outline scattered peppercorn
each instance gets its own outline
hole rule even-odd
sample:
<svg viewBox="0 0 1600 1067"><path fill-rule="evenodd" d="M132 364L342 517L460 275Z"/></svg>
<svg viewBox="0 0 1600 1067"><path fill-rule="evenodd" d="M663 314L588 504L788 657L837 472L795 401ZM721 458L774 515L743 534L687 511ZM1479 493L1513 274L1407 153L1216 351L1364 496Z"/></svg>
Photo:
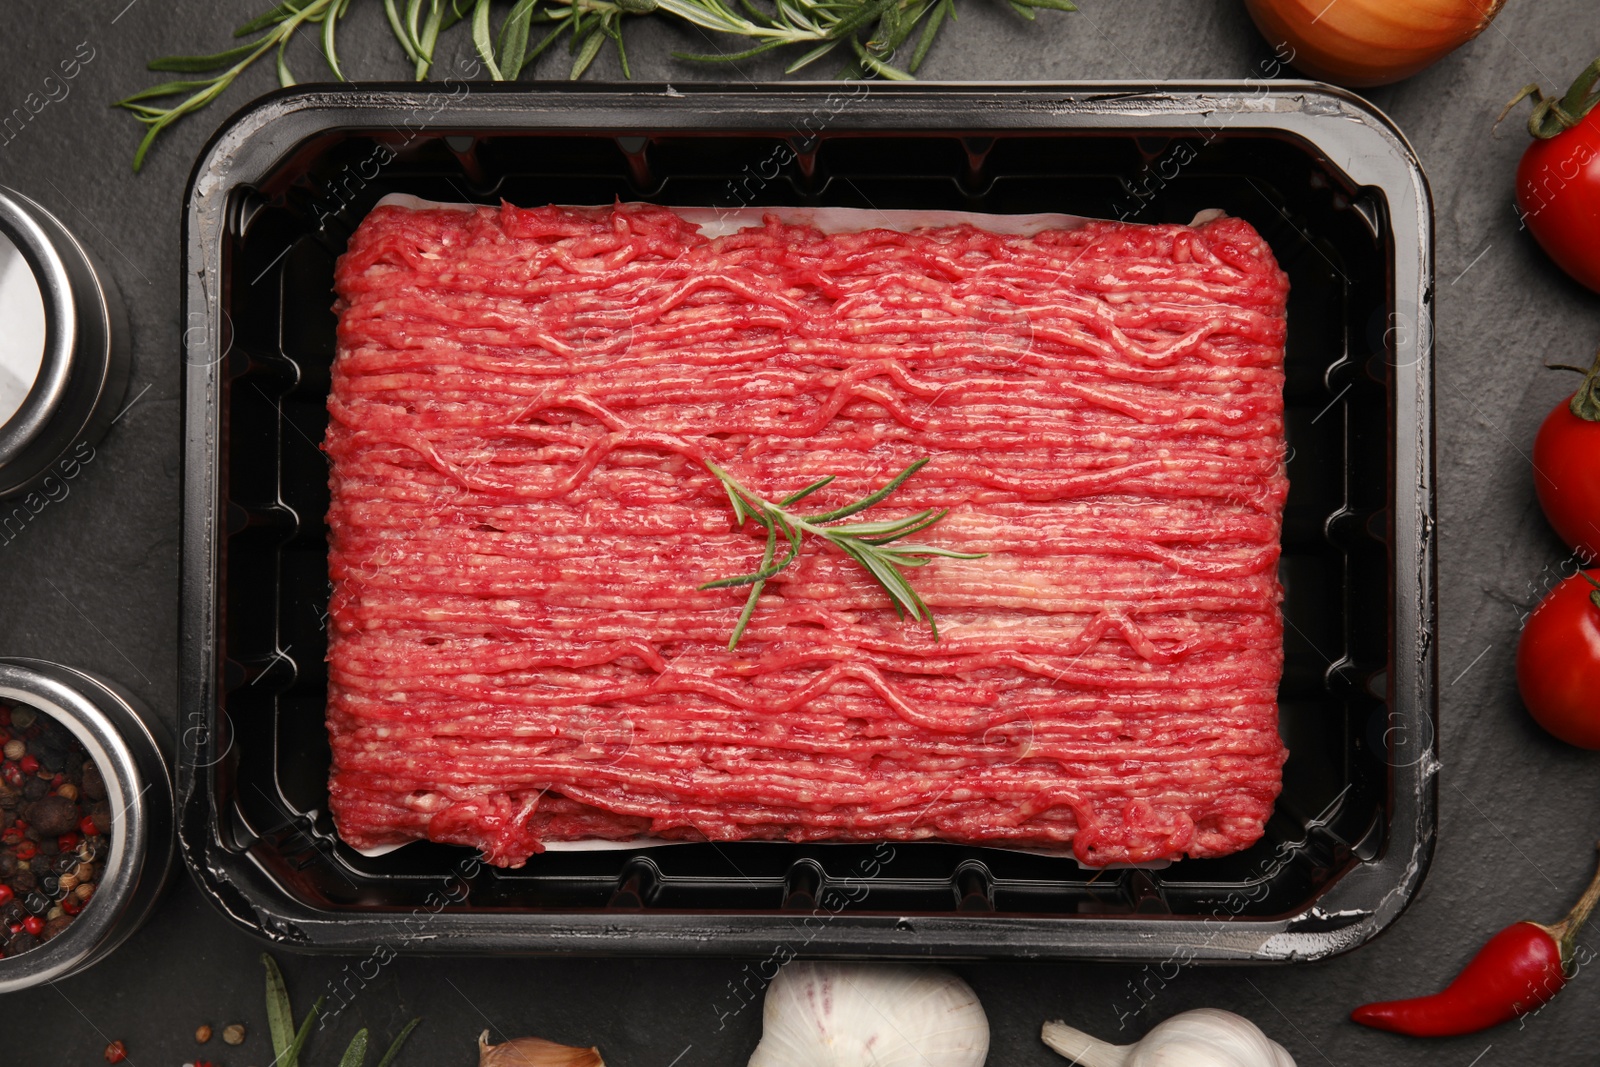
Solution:
<svg viewBox="0 0 1600 1067"><path fill-rule="evenodd" d="M195 1030L195 1041L202 1044L209 1042L213 1034L212 1028L208 1025L202 1024Z"/></svg>
<svg viewBox="0 0 1600 1067"><path fill-rule="evenodd" d="M64 933L92 897L104 863L112 820L103 777L72 734L55 720L28 707L0 704L0 742L0 895L0 953L9 958Z"/></svg>
<svg viewBox="0 0 1600 1067"><path fill-rule="evenodd" d="M125 1060L127 1056L127 1048L122 1040L113 1040L105 1048L103 1056L107 1063L116 1064Z"/></svg>
<svg viewBox="0 0 1600 1067"><path fill-rule="evenodd" d="M222 1034L222 1039L226 1044L236 1046L242 1044L246 1035L246 1029L243 1024L235 1023L225 1027Z"/></svg>

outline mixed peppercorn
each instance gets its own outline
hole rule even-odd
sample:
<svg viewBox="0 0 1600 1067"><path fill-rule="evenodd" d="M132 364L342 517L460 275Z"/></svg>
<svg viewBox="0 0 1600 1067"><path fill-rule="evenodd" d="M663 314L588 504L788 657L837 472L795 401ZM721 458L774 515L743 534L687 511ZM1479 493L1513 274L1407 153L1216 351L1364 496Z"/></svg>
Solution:
<svg viewBox="0 0 1600 1067"><path fill-rule="evenodd" d="M0 704L0 873L0 958L22 953L57 936L69 926L95 894L109 846L111 815L103 777L83 748L65 727L30 707Z"/></svg>

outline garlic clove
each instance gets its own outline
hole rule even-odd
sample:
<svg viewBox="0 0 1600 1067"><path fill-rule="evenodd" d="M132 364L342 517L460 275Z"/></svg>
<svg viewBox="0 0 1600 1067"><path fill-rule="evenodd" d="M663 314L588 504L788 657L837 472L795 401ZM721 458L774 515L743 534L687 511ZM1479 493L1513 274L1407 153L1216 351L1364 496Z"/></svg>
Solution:
<svg viewBox="0 0 1600 1067"><path fill-rule="evenodd" d="M762 1037L748 1067L982 1067L990 1044L988 1022L975 993L960 978L939 969L902 965L793 962L782 968L769 987L764 1004Z"/></svg>
<svg viewBox="0 0 1600 1067"><path fill-rule="evenodd" d="M1060 1022L1046 1022L1040 1036L1049 1047L1083 1067L1296 1067L1291 1055L1246 1018L1220 1009L1198 1009L1179 1014L1160 1023L1135 1044L1117 1047Z"/></svg>
<svg viewBox="0 0 1600 1067"><path fill-rule="evenodd" d="M488 1031L484 1030L479 1039L479 1067L604 1067L604 1063L597 1049L565 1046L537 1037L517 1038L492 1047L488 1042Z"/></svg>

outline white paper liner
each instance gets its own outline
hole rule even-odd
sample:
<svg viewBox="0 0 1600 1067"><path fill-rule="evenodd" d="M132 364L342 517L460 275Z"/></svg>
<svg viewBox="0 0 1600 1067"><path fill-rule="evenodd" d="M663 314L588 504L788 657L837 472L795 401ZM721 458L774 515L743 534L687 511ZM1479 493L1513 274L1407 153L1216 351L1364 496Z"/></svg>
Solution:
<svg viewBox="0 0 1600 1067"><path fill-rule="evenodd" d="M1095 220L1073 215L1053 213L1014 215L990 214L958 211L813 207L742 207L738 208L670 207L671 211L697 226L702 235L708 238L723 237L760 224L769 215L788 225L811 225L826 234L854 233L872 229L884 229L902 232L966 224L995 233L1029 236L1051 229L1072 230ZM409 194L391 193L379 200L376 207L395 206L415 210L471 210L490 205L432 202Z"/></svg>
<svg viewBox="0 0 1600 1067"><path fill-rule="evenodd" d="M901 232L966 224L994 233L1029 236L1048 230L1072 230L1097 220L1068 214L1050 213L1010 215L938 210L784 207L749 207L737 208L669 207L671 211L693 223L707 239L731 235L743 229L761 226L766 215L790 225L810 225L827 234L853 233L873 229L885 229ZM545 842L546 852L589 852L631 850L697 843L648 837L624 841L597 839ZM391 193L380 199L374 207L393 206L414 210L450 210L471 211L490 205L435 202L404 193ZM1045 857L1077 859L1070 849L1011 848L1001 845L972 846ZM1171 864L1171 859L1139 864L1115 863L1097 867L1077 861L1084 870L1163 869ZM379 857L416 842L403 843L355 850L365 857ZM1199 212L1190 225L1198 226L1224 215L1218 208ZM933 837L920 843L950 843Z"/></svg>

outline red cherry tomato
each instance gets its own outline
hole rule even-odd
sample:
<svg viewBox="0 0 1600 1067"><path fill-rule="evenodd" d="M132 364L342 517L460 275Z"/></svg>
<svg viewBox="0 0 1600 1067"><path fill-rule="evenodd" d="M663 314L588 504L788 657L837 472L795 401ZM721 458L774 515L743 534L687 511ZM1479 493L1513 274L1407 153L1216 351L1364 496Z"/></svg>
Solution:
<svg viewBox="0 0 1600 1067"><path fill-rule="evenodd" d="M1568 398L1551 411L1542 424L1535 439L1532 458L1537 495L1544 513L1559 536L1578 553L1582 564L1600 563L1600 462L1600 422L1586 420L1573 413Z"/></svg>
<svg viewBox="0 0 1600 1067"><path fill-rule="evenodd" d="M1562 123L1550 117L1538 117L1549 109L1544 105L1534 119L1543 132L1528 145L1519 164L1516 177L1516 194L1521 217L1545 252L1574 279L1593 290L1600 291L1600 108L1587 111L1571 128L1561 129Z"/></svg>
<svg viewBox="0 0 1600 1067"><path fill-rule="evenodd" d="M1600 600L1595 582L1600 582L1600 569L1573 575L1559 584L1528 618L1519 641L1516 665L1519 690L1531 715L1545 730L1563 741L1588 749L1600 749L1600 683Z"/></svg>

